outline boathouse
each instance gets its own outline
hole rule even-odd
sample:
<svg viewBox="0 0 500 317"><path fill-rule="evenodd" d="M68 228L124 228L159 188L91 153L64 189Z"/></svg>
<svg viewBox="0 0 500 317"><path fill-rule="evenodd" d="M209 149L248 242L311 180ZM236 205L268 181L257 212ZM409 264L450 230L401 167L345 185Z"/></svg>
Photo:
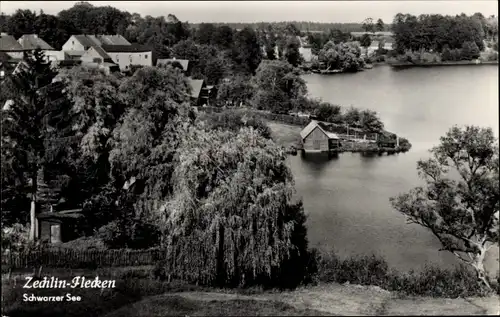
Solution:
<svg viewBox="0 0 500 317"><path fill-rule="evenodd" d="M337 134L326 131L317 120L313 120L300 132L304 153L319 152L326 152L335 151L339 149L341 145L340 140Z"/></svg>

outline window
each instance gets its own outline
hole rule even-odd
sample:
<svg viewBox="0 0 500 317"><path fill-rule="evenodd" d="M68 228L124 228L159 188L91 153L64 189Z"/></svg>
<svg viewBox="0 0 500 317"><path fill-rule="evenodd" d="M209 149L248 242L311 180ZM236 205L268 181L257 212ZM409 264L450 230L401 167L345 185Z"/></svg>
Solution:
<svg viewBox="0 0 500 317"><path fill-rule="evenodd" d="M146 53L145 55L145 59L148 59L148 55Z"/></svg>
<svg viewBox="0 0 500 317"><path fill-rule="evenodd" d="M119 58L117 54L116 57L116 61L119 62Z"/></svg>
<svg viewBox="0 0 500 317"><path fill-rule="evenodd" d="M75 44L73 40L72 43L73 46Z"/></svg>

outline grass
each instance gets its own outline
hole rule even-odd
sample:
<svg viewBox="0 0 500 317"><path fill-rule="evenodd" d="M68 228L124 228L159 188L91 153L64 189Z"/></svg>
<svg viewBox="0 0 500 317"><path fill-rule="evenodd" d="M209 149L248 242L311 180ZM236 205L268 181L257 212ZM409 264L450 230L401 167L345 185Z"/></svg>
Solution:
<svg viewBox="0 0 500 317"><path fill-rule="evenodd" d="M327 313L311 309L298 309L288 304L278 301L251 299L212 300L208 301L189 299L176 295L169 295L165 296L156 296L120 309L104 317L152 317L175 316L275 316L309 316L313 315L318 316L327 316Z"/></svg>
<svg viewBox="0 0 500 317"><path fill-rule="evenodd" d="M133 268L86 270L61 270L43 271L42 276L55 276L61 279L69 280L75 276L85 276L91 278L98 276L102 279L111 279L116 281L116 288L103 290L99 289L23 289L24 277L20 276L10 279L2 279L2 314L10 317L23 316L55 317L62 316L80 317L99 316L140 300L144 297L170 292L201 291L206 289L199 287L179 282L164 282L153 279L151 275L151 268ZM82 298L81 302L69 302L65 301L56 303L50 302L23 302L23 294L33 294L37 296L64 296L68 293Z"/></svg>
<svg viewBox="0 0 500 317"><path fill-rule="evenodd" d="M299 126L283 124L275 122L269 121L267 123L272 132L272 136L276 143L287 148L293 145L293 146L297 147L301 144L301 140L300 133L301 129Z"/></svg>

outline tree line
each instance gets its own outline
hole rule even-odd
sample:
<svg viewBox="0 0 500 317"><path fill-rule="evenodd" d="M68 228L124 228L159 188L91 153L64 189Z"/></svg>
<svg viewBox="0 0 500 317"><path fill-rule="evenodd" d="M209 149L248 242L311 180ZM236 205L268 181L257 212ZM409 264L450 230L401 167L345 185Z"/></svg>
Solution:
<svg viewBox="0 0 500 317"><path fill-rule="evenodd" d="M480 12L470 16L463 14L455 16L445 16L438 14L429 14L417 16L406 14L398 13L394 18L392 26L396 49L401 53L408 51L421 51L419 50L442 52L444 48L453 49L461 49L464 43L470 43L470 45L476 45L481 52L485 47L484 40L498 37L498 28L497 19L493 16L487 19Z"/></svg>

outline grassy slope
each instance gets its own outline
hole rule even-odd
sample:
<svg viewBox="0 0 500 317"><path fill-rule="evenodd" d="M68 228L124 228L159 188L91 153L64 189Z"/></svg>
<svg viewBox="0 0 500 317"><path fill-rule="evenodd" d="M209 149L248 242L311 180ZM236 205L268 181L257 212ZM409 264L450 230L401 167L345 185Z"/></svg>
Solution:
<svg viewBox="0 0 500 317"><path fill-rule="evenodd" d="M299 289L295 291L275 293L265 293L254 295L245 295L214 292L188 292L155 296L146 298L134 304L118 309L105 317L157 316L188 315L193 316L204 315L368 315L447 315L462 314L466 315L489 314L498 314L498 297L462 299L450 299L416 298L402 299L390 292L374 287L351 285L329 284Z"/></svg>
<svg viewBox="0 0 500 317"><path fill-rule="evenodd" d="M301 128L297 126L279 123L271 121L268 121L267 124L272 131L272 135L277 144L287 147L291 145L295 145L300 144L300 134Z"/></svg>

